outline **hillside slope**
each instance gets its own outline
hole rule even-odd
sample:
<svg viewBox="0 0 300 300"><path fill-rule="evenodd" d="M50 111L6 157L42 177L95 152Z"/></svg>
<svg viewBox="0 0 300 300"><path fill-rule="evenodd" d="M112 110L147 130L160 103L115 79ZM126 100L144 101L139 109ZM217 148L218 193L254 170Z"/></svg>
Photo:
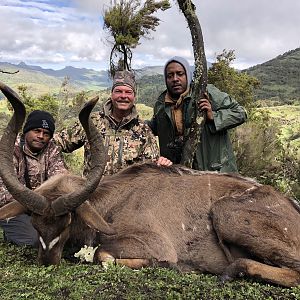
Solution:
<svg viewBox="0 0 300 300"><path fill-rule="evenodd" d="M17 66L12 64L6 63L0 63L0 69L9 72L14 72L19 71L18 73L12 74L0 73L0 81L1 81L17 91L17 86L24 85L28 86L30 93L37 95L48 93L55 93L59 91L62 81L62 79L53 76L47 75L44 73L36 70L32 70Z"/></svg>
<svg viewBox="0 0 300 300"><path fill-rule="evenodd" d="M110 82L108 76L107 71L96 71L91 69L81 68L76 68L69 66L60 70L44 69L38 66L31 66L27 65L23 62L17 65L4 62L0 62L0 68L1 70L13 72L18 70L19 72L15 74L10 74L0 73L0 80L14 88L21 84L24 84L29 87L33 94L38 95L46 93L55 93L59 90L64 79L67 77L71 85L76 91L85 90L100 90L109 86Z"/></svg>
<svg viewBox="0 0 300 300"><path fill-rule="evenodd" d="M261 84L260 88L256 92L256 97L259 99L269 99L276 100L281 103L288 103L293 100L300 100L300 48L297 48L275 58L262 64L252 67L244 71L260 80Z"/></svg>

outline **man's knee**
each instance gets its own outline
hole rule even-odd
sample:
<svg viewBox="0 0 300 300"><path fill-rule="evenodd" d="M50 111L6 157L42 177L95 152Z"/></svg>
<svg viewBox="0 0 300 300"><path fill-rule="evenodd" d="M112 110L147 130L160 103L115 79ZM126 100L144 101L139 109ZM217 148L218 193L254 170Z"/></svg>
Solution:
<svg viewBox="0 0 300 300"><path fill-rule="evenodd" d="M3 230L4 234L4 239L9 242L13 243L17 245L27 245L35 247L37 247L38 243L38 236L37 232L32 225L30 219L32 218L26 214L22 214L6 221L0 221L0 224Z"/></svg>

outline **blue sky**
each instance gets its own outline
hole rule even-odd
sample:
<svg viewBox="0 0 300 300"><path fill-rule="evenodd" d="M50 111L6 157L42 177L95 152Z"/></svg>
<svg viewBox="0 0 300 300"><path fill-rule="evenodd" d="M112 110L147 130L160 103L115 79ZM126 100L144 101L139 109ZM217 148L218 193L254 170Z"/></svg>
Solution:
<svg viewBox="0 0 300 300"><path fill-rule="evenodd" d="M109 6L110 0L80 0L40 1L0 0L0 25L2 29L0 43L0 61L15 63L23 61L28 64L60 69L66 66L84 67L98 69L107 69L111 44L108 40L108 34L103 29L102 16L104 9ZM299 16L300 6L300 0L294 0L194 0L203 32L207 59L212 62L223 49L235 49L236 58L234 66L241 69L264 62L290 50L300 47L299 36L300 20ZM138 68L151 65L163 65L166 60L172 56L177 55L183 56L193 63L193 56L189 32L184 18L173 0L171 9L167 11L158 13L161 23L150 39L143 39L138 47L133 51L133 67Z"/></svg>

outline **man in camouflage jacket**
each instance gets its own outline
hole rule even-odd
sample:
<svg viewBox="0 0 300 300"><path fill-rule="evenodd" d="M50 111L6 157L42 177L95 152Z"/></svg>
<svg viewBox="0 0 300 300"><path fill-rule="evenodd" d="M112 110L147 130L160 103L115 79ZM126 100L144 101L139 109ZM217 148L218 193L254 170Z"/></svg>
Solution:
<svg viewBox="0 0 300 300"><path fill-rule="evenodd" d="M104 105L102 111L94 113L91 116L94 123L103 136L105 144L108 149L108 153L107 164L103 175L111 175L132 164L138 162L142 162L146 160L157 160L158 165L168 166L173 163L163 157L159 157L159 151L156 139L147 125L139 119L134 102L135 102L135 82L133 73L126 71L117 71L114 77L111 97ZM60 144L64 152L72 152L80 147L84 146L84 168L83 175L86 175L90 167L90 151L85 132L80 124L76 122L74 126L55 135L56 142Z"/></svg>
<svg viewBox="0 0 300 300"><path fill-rule="evenodd" d="M33 190L42 184L46 180L53 175L67 171L64 161L59 148L52 138L55 128L54 119L50 113L43 111L36 110L29 114L24 126L22 135L17 138L14 150L13 160L17 176L20 182ZM0 224L4 232L5 239L19 245L28 245L37 246L37 234L30 221L30 217L25 213L7 221L0 221ZM13 197L8 191L0 177L0 207L1 207L13 201Z"/></svg>

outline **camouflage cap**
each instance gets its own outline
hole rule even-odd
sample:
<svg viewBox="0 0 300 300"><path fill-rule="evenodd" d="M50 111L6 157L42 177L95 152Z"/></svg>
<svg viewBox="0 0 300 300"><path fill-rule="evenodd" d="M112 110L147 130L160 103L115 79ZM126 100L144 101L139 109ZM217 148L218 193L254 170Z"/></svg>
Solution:
<svg viewBox="0 0 300 300"><path fill-rule="evenodd" d="M128 86L132 88L135 93L136 87L135 76L133 72L125 70L121 71L117 71L114 76L113 81L112 90L117 86Z"/></svg>

